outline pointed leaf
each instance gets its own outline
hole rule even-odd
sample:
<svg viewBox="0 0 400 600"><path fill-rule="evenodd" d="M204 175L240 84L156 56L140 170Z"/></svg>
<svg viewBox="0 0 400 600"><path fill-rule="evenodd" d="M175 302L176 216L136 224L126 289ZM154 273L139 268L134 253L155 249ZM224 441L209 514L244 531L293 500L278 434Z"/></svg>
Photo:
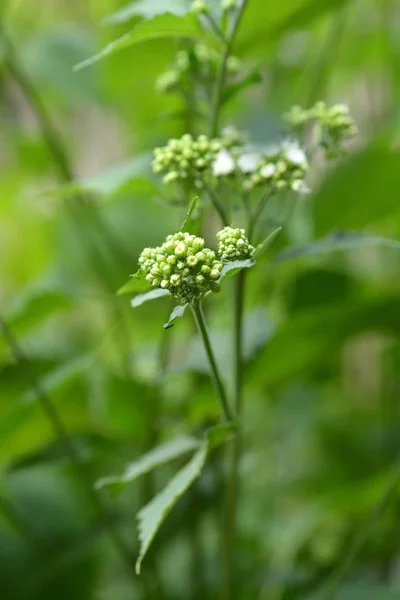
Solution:
<svg viewBox="0 0 400 600"><path fill-rule="evenodd" d="M253 259L248 259L244 260L240 260L229 262L224 265L219 279L219 283L230 277L231 277L241 270L245 268L249 268L253 267L256 263Z"/></svg>
<svg viewBox="0 0 400 600"><path fill-rule="evenodd" d="M120 9L108 17L105 21L108 24L115 24L124 23L136 16L141 16L148 19L167 12L178 16L182 16L189 12L190 8L190 4L185 0L168 0L168 4L166 4L165 0L138 0L140 1L131 2Z"/></svg>
<svg viewBox="0 0 400 600"><path fill-rule="evenodd" d="M121 295L128 294L143 292L148 288L148 284L145 278L145 273L142 271L138 271L137 273L133 274L129 280L117 291L117 295Z"/></svg>
<svg viewBox="0 0 400 600"><path fill-rule="evenodd" d="M136 44L155 39L166 38L193 37L198 37L201 33L196 19L193 14L189 14L183 17L179 17L168 13L156 16L149 20L142 21L135 26L131 31L110 43L100 52L76 65L73 70L77 71L91 65L108 56Z"/></svg>
<svg viewBox="0 0 400 600"><path fill-rule="evenodd" d="M279 261L308 256L320 255L342 251L349 251L368 246L377 246L400 249L400 241L392 239L375 236L371 236L356 232L336 231L324 238L314 241L310 243L286 249L281 252L275 257L275 261Z"/></svg>
<svg viewBox="0 0 400 600"><path fill-rule="evenodd" d="M170 461L199 447L201 443L199 440L189 437L180 437L158 446L142 456L138 460L128 464L125 471L122 475L105 477L99 480L96 484L96 488L100 488L112 485L123 486L134 481L140 476L151 471L155 468Z"/></svg>
<svg viewBox="0 0 400 600"><path fill-rule="evenodd" d="M270 247L282 230L282 227L278 227L278 228L274 230L271 234L266 237L264 241L259 244L255 249L253 253L253 258L255 258L259 256Z"/></svg>
<svg viewBox="0 0 400 600"><path fill-rule="evenodd" d="M181 233L182 232L186 231L188 225L192 216L192 215L196 208L199 198L197 195L193 200L190 206L186 217L180 229Z"/></svg>
<svg viewBox="0 0 400 600"><path fill-rule="evenodd" d="M132 299L131 304L132 307L137 307L148 301L156 299L161 297L170 296L169 291L161 288L157 288L151 290L148 292L138 295Z"/></svg>
<svg viewBox="0 0 400 600"><path fill-rule="evenodd" d="M140 545L140 553L136 565L136 570L139 575L142 561L148 550L156 534L170 511L179 499L199 475L206 461L208 450L208 445L205 441L188 464L184 467L172 478L163 491L154 497L137 515Z"/></svg>
<svg viewBox="0 0 400 600"><path fill-rule="evenodd" d="M183 305L177 305L173 310L169 318L168 322L163 325L164 329L168 329L174 326L175 323L177 319L183 317L187 304Z"/></svg>

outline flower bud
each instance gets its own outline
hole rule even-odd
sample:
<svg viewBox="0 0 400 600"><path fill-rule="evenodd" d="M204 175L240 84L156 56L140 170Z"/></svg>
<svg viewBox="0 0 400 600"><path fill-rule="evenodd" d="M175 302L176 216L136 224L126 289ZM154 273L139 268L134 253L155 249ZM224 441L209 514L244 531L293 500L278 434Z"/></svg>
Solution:
<svg viewBox="0 0 400 600"><path fill-rule="evenodd" d="M177 258L182 258L186 253L186 246L183 242L179 242L175 249L175 256L179 257Z"/></svg>

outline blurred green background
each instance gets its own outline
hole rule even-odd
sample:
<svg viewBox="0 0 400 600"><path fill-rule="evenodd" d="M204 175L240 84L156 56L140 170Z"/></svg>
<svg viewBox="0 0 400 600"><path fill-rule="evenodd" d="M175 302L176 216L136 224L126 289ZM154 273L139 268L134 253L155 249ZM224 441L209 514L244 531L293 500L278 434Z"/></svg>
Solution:
<svg viewBox="0 0 400 600"><path fill-rule="evenodd" d="M129 47L77 73L72 68L147 17L169 9L179 14L185 0L140 0L130 20L105 24L105 19L125 5L115 0L3 0L0 63L0 312L14 339L0 339L0 597L5 600L136 600L194 600L218 598L219 537L226 465L224 450L215 454L198 481L169 515L144 562L141 577L131 574L138 549L135 515L185 461L178 460L129 485L119 496L91 490L96 479L119 471L155 444L202 429L220 416L204 358L189 317L168 333L161 328L171 308L165 299L131 310L128 297L116 297L116 291L134 270L142 247L157 244L183 222L185 207L173 207L149 169L152 148L186 132L186 116L182 98L157 91L155 81L172 60L180 42L173 38L152 40ZM280 126L280 115L294 103L308 106L318 99L348 104L360 130L346 157L327 167L321 159L313 168L312 195L299 203L278 244L251 273L246 301L246 393L235 590L237 600L328 599L338 580L337 600L390 600L400 598L400 404L400 254L394 243L346 244L340 236L316 243L339 228L400 241L400 3L396 0L250 0L235 46L235 55L261 71L261 82L244 90L224 107L223 122L248 131L252 140L272 141ZM230 375L230 286L206 305L214 343L225 375ZM306 255L291 259L278 251L308 243ZM37 379L45 402L38 403Z"/></svg>

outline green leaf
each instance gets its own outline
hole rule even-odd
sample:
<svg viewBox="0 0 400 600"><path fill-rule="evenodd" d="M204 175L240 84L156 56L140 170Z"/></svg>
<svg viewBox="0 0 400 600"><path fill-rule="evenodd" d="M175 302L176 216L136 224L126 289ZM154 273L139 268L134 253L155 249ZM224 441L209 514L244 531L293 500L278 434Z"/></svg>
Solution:
<svg viewBox="0 0 400 600"><path fill-rule="evenodd" d="M119 476L111 476L100 479L96 484L96 488L100 489L105 486L115 485L119 486L123 486L134 481L140 476L151 471L155 468L183 455L199 447L201 443L199 440L189 437L180 437L158 446L142 456L138 460L127 465L125 472Z"/></svg>
<svg viewBox="0 0 400 600"><path fill-rule="evenodd" d="M365 235L361 233L340 231L336 231L322 239L316 240L310 243L286 249L281 252L275 257L275 261L279 261L309 256L320 255L342 251L349 251L354 250L368 246L377 246L400 249L400 241L382 237Z"/></svg>
<svg viewBox="0 0 400 600"><path fill-rule="evenodd" d="M175 323L177 319L183 317L184 314L187 306L187 304L183 305L179 305L175 306L169 318L168 322L167 322L163 325L164 329L168 329L174 326Z"/></svg>
<svg viewBox="0 0 400 600"><path fill-rule="evenodd" d="M191 204L187 213L187 215L180 229L181 233L187 230L187 227L189 223L194 211L195 211L199 198L197 195L193 200Z"/></svg>
<svg viewBox="0 0 400 600"><path fill-rule="evenodd" d="M356 154L343 161L338 167L328 175L314 196L314 217L317 236L324 235L334 229L357 229L380 220L398 211L399 207L400 171L399 167L400 157L400 150L390 148L390 141L381 139L373 142Z"/></svg>
<svg viewBox="0 0 400 600"><path fill-rule="evenodd" d="M205 433L205 438L209 445L210 450L215 448L223 444L231 439L233 434L235 430L236 424L235 422L229 422L227 423L218 424L213 427L209 428Z"/></svg>
<svg viewBox="0 0 400 600"><path fill-rule="evenodd" d="M178 16L182 16L189 12L190 8L190 3L185 0L168 0L168 4L163 0L138 0L140 1L131 2L111 15L105 20L107 24L117 24L126 22L136 16L144 17L148 19L167 12Z"/></svg>
<svg viewBox="0 0 400 600"><path fill-rule="evenodd" d="M132 307L137 307L148 301L167 296L170 296L169 290L158 288L151 290L148 292L138 295L132 299L131 304Z"/></svg>
<svg viewBox="0 0 400 600"><path fill-rule="evenodd" d="M255 249L253 253L253 258L255 258L259 256L271 246L282 230L282 227L279 227L273 231L272 232L272 233L267 236L264 241L259 244Z"/></svg>
<svg viewBox="0 0 400 600"><path fill-rule="evenodd" d="M137 273L133 274L129 280L117 291L117 295L120 295L144 292L148 288L148 284L145 278L145 273L142 271L138 271Z"/></svg>
<svg viewBox="0 0 400 600"><path fill-rule="evenodd" d="M236 274L241 270L245 268L249 268L253 267L256 263L253 259L248 259L244 260L238 260L230 262L224 265L219 279L219 284L226 279L231 277Z"/></svg>
<svg viewBox="0 0 400 600"><path fill-rule="evenodd" d="M160 15L157 15L152 19L140 22L128 33L110 43L99 53L92 57L83 61L74 67L75 72L76 71L91 65L108 56L136 44L152 40L163 38L198 37L202 34L194 14L189 14L183 17L178 17L168 13Z"/></svg>
<svg viewBox="0 0 400 600"><path fill-rule="evenodd" d="M174 476L161 493L155 496L137 515L140 546L140 551L136 566L136 570L139 575L141 564L156 534L170 511L179 499L200 474L206 460L208 452L208 443L204 442L188 464L184 467Z"/></svg>
<svg viewBox="0 0 400 600"><path fill-rule="evenodd" d="M256 67L253 69L238 81L227 88L223 96L222 103L224 104L236 96L237 94L251 85L263 82L263 79L260 71L260 67Z"/></svg>

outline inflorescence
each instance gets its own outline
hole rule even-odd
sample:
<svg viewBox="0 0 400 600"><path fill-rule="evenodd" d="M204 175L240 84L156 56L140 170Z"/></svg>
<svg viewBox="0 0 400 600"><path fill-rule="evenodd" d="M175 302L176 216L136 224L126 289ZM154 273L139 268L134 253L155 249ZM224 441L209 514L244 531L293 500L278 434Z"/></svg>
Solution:
<svg viewBox="0 0 400 600"><path fill-rule="evenodd" d="M224 263L239 260L245 260L251 258L254 251L253 247L249 242L244 229L226 227L217 233L218 245L218 253L221 259Z"/></svg>

